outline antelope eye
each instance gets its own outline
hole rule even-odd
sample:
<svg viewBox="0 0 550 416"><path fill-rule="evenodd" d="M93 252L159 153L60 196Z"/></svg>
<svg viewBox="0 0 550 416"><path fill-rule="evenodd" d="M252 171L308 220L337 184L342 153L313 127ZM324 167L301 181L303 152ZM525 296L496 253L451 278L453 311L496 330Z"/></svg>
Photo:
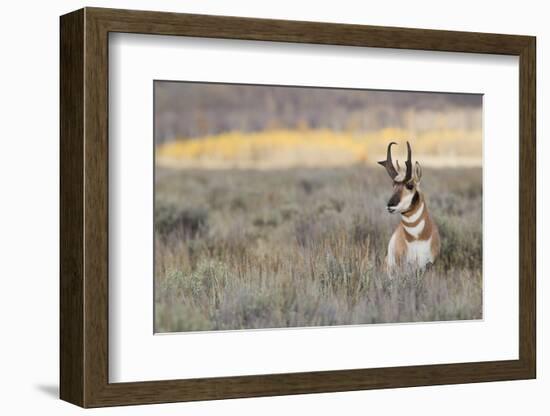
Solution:
<svg viewBox="0 0 550 416"><path fill-rule="evenodd" d="M411 190L415 187L414 186L412 183L408 183L407 182L406 187L408 190Z"/></svg>

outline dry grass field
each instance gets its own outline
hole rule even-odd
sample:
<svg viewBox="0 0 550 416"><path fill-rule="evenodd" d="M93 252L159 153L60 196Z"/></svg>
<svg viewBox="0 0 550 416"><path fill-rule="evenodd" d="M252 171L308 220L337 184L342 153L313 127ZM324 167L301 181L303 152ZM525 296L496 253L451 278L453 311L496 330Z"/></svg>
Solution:
<svg viewBox="0 0 550 416"><path fill-rule="evenodd" d="M159 332L243 329L478 319L482 317L482 177L480 168L424 168L422 188L426 194L429 208L440 229L443 252L432 269L425 273L388 280L382 268L388 240L399 218L386 212L385 206L391 192L391 184L384 169L360 162L347 166L271 169L174 169L157 167L155 190L155 330Z"/></svg>
<svg viewBox="0 0 550 416"><path fill-rule="evenodd" d="M468 94L185 82L155 81L155 328L156 332L222 330L480 319L482 315L482 95ZM390 237L400 217L388 214L385 208L392 191L391 180L376 160L385 159L387 146L392 141L400 142L394 149L394 157L404 163L405 141L411 141L414 159L424 167L422 182L430 211L441 231L442 253L428 272L388 279L382 267Z"/></svg>

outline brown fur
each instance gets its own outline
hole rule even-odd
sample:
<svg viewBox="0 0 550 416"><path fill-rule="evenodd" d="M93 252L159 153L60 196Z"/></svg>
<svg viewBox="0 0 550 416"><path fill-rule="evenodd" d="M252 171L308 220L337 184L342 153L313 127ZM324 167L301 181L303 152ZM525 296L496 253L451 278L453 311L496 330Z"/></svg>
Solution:
<svg viewBox="0 0 550 416"><path fill-rule="evenodd" d="M425 267L439 255L440 247L440 239L437 227L430 215L428 209L425 199L419 188L422 172L420 164L417 161L413 171L409 170L411 166L410 147L407 141L409 147L408 164L408 169L406 175L398 168L401 174L397 175L392 175L386 164L391 163L390 144L388 148L388 155L387 160L379 163L386 167L393 181L393 193L387 204L389 212L395 212L404 200L408 201L412 198L410 205L405 211L401 212L401 221L395 230L390 241L393 255L392 259L397 267L402 267L408 256L407 250L409 250L408 244L417 241L430 241L430 256L425 253L420 252L422 256L420 267ZM407 227L413 228L419 225L423 223L423 227L418 236L414 235L407 231ZM413 216L417 215L422 206L423 210L419 217L413 221L409 221ZM386 257L386 266L389 267L388 257ZM423 249L422 246L417 246L418 249Z"/></svg>
<svg viewBox="0 0 550 416"><path fill-rule="evenodd" d="M397 265L402 266L404 258L406 258L406 252L407 248L406 241L406 236L407 234L401 222L393 233L396 234L394 253L396 262ZM386 265L387 263L387 257L386 259Z"/></svg>
<svg viewBox="0 0 550 416"><path fill-rule="evenodd" d="M412 222L401 220L394 232L395 238L394 252L396 263L401 267L405 258L406 258L407 242L420 241L425 241L431 238L431 252L434 259L439 255L440 249L440 239L437 226L432 219L430 214L423 194L418 191L419 197L415 204L407 211L401 214L405 217L412 217L423 204L423 213L416 221ZM405 226L412 227L416 226L422 221L424 221L424 227L418 238L407 232Z"/></svg>

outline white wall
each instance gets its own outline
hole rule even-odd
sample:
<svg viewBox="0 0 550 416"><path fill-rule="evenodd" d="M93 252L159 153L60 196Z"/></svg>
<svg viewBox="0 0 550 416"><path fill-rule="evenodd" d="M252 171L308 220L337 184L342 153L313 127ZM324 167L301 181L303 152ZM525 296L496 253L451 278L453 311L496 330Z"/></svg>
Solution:
<svg viewBox="0 0 550 416"><path fill-rule="evenodd" d="M350 0L301 2L295 0L259 1L234 0L223 2L212 0L174 1L162 0L88 1L53 0L46 2L4 2L1 15L0 108L1 131L0 165L2 196L0 223L0 282L0 318L2 333L0 347L0 408L3 414L26 414L33 410L48 414L75 414L82 410L56 399L58 379L58 33L58 16L83 6L95 6L322 21L537 35L538 81L539 238L538 259L539 351L538 380L346 393L147 406L88 411L88 414L274 414L288 413L343 414L387 414L456 415L489 413L502 415L523 413L537 415L547 414L550 404L547 397L550 386L550 365L543 352L549 333L541 330L547 310L542 303L550 298L550 294L543 280L543 234L550 235L549 222L542 220L540 214L548 205L548 187L542 195L544 179L548 180L548 170L540 165L550 159L550 148L543 139L544 105L550 98L546 61L550 55L550 28L544 2L527 0L519 2L491 1L464 1L456 2L403 0L364 2Z"/></svg>

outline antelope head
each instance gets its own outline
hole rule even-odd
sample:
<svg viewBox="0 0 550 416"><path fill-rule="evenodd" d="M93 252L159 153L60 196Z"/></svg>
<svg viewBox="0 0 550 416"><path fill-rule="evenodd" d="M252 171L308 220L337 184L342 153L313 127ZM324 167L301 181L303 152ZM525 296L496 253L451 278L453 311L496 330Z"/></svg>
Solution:
<svg viewBox="0 0 550 416"><path fill-rule="evenodd" d="M420 164L416 162L413 170L411 158L411 146L407 140L407 159L405 163L405 168L403 171L396 159L396 167L393 163L391 153L391 147L396 142L391 142L388 146L386 160L377 162L381 165L384 166L393 183L393 193L387 204L387 209L389 213L405 213L413 207L420 197L419 193L420 191L419 186L422 174L422 170Z"/></svg>

